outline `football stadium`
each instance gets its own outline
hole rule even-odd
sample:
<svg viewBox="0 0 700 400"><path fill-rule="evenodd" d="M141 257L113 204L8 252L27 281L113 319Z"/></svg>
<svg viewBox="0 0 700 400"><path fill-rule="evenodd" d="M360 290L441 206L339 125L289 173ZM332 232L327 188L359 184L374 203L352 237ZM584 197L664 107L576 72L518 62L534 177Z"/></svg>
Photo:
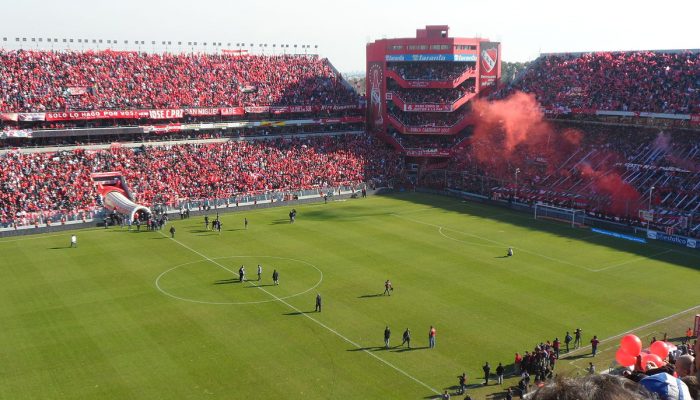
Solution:
<svg viewBox="0 0 700 400"><path fill-rule="evenodd" d="M454 25L427 25L401 35L369 38L360 59L365 71L351 79L314 44L275 43L118 40L0 33L0 298L2 306L0 397L6 399L516 399L699 399L700 258L700 48L544 52L524 62L501 60L507 41L478 34L453 36L466 30Z"/></svg>

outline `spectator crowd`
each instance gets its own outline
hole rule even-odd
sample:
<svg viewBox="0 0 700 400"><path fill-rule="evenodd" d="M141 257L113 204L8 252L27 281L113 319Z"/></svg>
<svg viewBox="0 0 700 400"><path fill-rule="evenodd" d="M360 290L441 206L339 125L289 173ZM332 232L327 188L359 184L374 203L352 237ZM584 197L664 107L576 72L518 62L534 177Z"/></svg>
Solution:
<svg viewBox="0 0 700 400"><path fill-rule="evenodd" d="M31 112L108 109L134 109L287 105L340 105L357 104L358 98L354 91L345 86L341 76L335 71L327 59L303 55L253 55L245 56L202 54L150 54L133 52L95 51L78 52L64 51L0 50L0 112Z"/></svg>
<svg viewBox="0 0 700 400"><path fill-rule="evenodd" d="M19 220L26 222L58 212L65 214L93 210L101 204L91 179L91 172L121 171L138 203L148 205L159 203L174 205L181 199L227 198L253 193L331 187L374 180L388 182L400 167L397 154L369 136L346 135L341 136L191 144L144 146L137 148L113 147L108 150L87 151L83 150L54 153L6 153L0 157L0 225L7 226Z"/></svg>
<svg viewBox="0 0 700 400"><path fill-rule="evenodd" d="M669 52L639 51L637 52L608 52L577 54L559 54L545 55L534 61L521 78L496 96L501 98L514 90L535 94L539 102L546 107L562 107L584 109L686 114L700 113L700 52Z"/></svg>

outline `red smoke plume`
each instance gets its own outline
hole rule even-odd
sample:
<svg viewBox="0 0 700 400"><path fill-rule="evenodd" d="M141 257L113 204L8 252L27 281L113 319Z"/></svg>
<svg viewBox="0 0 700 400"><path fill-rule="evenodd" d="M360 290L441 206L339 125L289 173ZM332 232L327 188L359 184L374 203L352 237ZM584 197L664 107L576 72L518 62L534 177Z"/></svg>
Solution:
<svg viewBox="0 0 700 400"><path fill-rule="evenodd" d="M471 159L476 161L491 175L510 180L515 167L520 168L523 173L522 177L527 179L529 174L534 175L536 170L527 171L529 165L546 166L546 174L556 174L556 176L571 176L570 165L562 168L563 165L579 147L583 138L583 132L571 129L559 131L546 121L539 105L535 99L534 95L517 92L506 99L491 102L480 99L473 104L473 111L476 119L474 133L471 139ZM596 165L602 171L595 171L589 164L579 168L582 178L589 180L591 184L583 183L577 187L586 195L595 194L610 198L600 206L621 215L631 215L636 214L640 197L635 188L624 182L620 176L607 165ZM620 157L607 157L609 161ZM570 186L576 178L568 180Z"/></svg>

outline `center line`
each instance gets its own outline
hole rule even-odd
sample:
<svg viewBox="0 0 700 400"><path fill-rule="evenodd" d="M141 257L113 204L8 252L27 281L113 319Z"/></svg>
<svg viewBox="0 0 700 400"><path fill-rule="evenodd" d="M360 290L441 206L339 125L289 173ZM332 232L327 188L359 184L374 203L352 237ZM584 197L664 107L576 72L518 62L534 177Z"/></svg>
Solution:
<svg viewBox="0 0 700 400"><path fill-rule="evenodd" d="M436 394L440 395L440 392L389 362L367 350L362 348L363 347L338 332L334 329L321 322L282 299L278 297L274 294L250 281L247 281L257 288L261 290L278 301L286 305L290 308L334 334L353 346L393 369ZM174 242L227 271L236 276L237 274L232 270L196 250L173 238L169 238ZM159 231L160 234L166 237L167 235Z"/></svg>

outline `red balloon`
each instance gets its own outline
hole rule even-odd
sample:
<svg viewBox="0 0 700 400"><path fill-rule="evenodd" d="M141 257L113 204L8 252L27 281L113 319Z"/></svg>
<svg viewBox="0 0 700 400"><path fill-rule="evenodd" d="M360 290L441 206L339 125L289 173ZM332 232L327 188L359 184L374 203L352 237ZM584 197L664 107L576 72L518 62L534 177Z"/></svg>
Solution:
<svg viewBox="0 0 700 400"><path fill-rule="evenodd" d="M670 352L672 352L677 350L677 346L676 346L670 342L665 342L667 347L667 350Z"/></svg>
<svg viewBox="0 0 700 400"><path fill-rule="evenodd" d="M642 343L638 336L631 334L629 334L624 336L621 340L620 344L620 348L626 353L632 356L636 356L640 354L642 349Z"/></svg>
<svg viewBox="0 0 700 400"><path fill-rule="evenodd" d="M652 344L651 345L649 349L651 353L656 355L659 356L662 360L668 357L669 351L667 346L665 342L663 341L657 341Z"/></svg>
<svg viewBox="0 0 700 400"><path fill-rule="evenodd" d="M615 357L616 361L622 366L626 367L634 365L636 360L636 356L631 355L627 353L622 347L617 350Z"/></svg>
<svg viewBox="0 0 700 400"><path fill-rule="evenodd" d="M647 364L648 362L652 362L654 363L656 367L661 367L665 365L665 364L662 359L658 355L654 354L646 354L642 355L642 366L646 372L647 368Z"/></svg>

